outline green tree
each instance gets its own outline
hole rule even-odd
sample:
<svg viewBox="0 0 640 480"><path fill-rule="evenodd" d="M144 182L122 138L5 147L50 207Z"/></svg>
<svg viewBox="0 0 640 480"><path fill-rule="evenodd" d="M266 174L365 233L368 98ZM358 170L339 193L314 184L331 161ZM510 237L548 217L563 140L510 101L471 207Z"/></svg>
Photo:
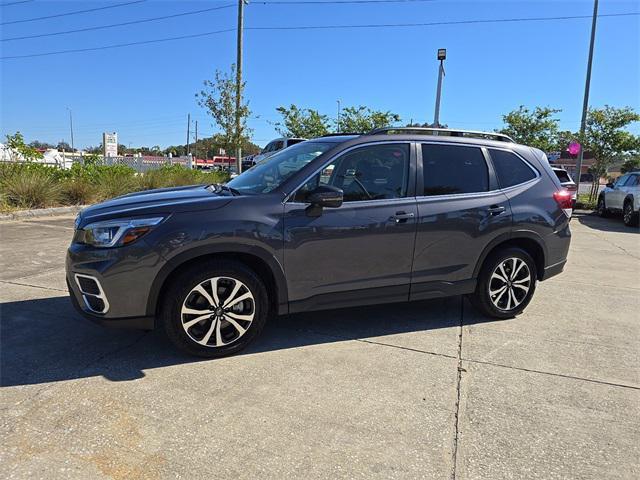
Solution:
<svg viewBox="0 0 640 480"><path fill-rule="evenodd" d="M281 106L275 110L282 116L282 120L273 124L277 132L285 137L315 138L329 133L329 120L328 116L321 114L316 110L310 109L302 109L292 103L289 108Z"/></svg>
<svg viewBox="0 0 640 480"><path fill-rule="evenodd" d="M626 173L637 170L640 170L640 154L636 153L628 155L626 159L624 160L620 169L621 173Z"/></svg>
<svg viewBox="0 0 640 480"><path fill-rule="evenodd" d="M549 152L555 150L558 145L558 120L552 117L561 110L544 107L536 107L533 112L528 108L522 105L518 109L510 112L502 117L506 127L499 130L499 133L508 135L516 141L516 142L537 148L545 152Z"/></svg>
<svg viewBox="0 0 640 480"><path fill-rule="evenodd" d="M390 111L385 112L371 109L363 105L358 107L347 107L342 110L339 125L337 125L337 131L344 132L365 133L374 129L391 125L402 120L399 115Z"/></svg>
<svg viewBox="0 0 640 480"><path fill-rule="evenodd" d="M6 144L9 148L8 152L11 161L21 161L23 160L30 161L44 157L35 147L25 144L23 135L18 131L12 135L6 135Z"/></svg>
<svg viewBox="0 0 640 480"><path fill-rule="evenodd" d="M627 154L636 153L640 150L640 137L625 130L627 126L634 122L640 121L640 115L630 107L617 108L606 105L602 109L589 109L586 124L584 137L580 139L584 150L592 153L595 161L589 171L595 175L590 194L590 200L594 201L598 193L599 179L607 174L608 169L615 159Z"/></svg>
<svg viewBox="0 0 640 480"><path fill-rule="evenodd" d="M204 87L196 96L197 101L200 106L206 109L207 113L212 117L216 126L220 129L223 146L228 156L247 141L251 131L247 125L247 120L251 113L247 103L242 103L240 107L240 131L236 133L236 89L235 78L236 66L232 63L229 74L216 69L214 80L204 80ZM241 86L241 98L245 85L244 81Z"/></svg>

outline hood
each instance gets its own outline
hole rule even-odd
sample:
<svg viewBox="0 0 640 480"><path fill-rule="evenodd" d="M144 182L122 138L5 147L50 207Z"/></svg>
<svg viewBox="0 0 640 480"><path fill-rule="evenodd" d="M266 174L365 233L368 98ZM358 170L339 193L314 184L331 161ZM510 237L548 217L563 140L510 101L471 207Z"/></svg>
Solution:
<svg viewBox="0 0 640 480"><path fill-rule="evenodd" d="M83 226L91 221L95 221L131 215L137 216L153 213L160 213L169 214L184 211L213 210L222 207L231 201L233 197L223 194L215 193L204 185L191 185L193 186L178 187L150 190L128 194L100 203L91 206L83 210L80 214L80 225Z"/></svg>

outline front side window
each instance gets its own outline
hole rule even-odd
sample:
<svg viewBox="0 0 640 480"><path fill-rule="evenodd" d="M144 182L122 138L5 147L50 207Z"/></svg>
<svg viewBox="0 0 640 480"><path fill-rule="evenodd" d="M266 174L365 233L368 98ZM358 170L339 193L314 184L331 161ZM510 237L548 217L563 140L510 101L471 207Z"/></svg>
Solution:
<svg viewBox="0 0 640 480"><path fill-rule="evenodd" d="M422 149L424 184L424 190L423 195L428 196L484 192L489 190L489 177L486 162L481 149L476 147L430 144L422 144Z"/></svg>
<svg viewBox="0 0 640 480"><path fill-rule="evenodd" d="M284 147L284 141L280 140L275 142L273 147L272 149L273 151L277 151L283 149Z"/></svg>
<svg viewBox="0 0 640 480"><path fill-rule="evenodd" d="M625 186L629 187L632 186L638 186L640 183L640 175L632 175L628 181L626 182Z"/></svg>
<svg viewBox="0 0 640 480"><path fill-rule="evenodd" d="M243 194L254 194L269 193L281 185L288 178L297 172L314 159L336 145L329 142L303 142L281 151L273 154L267 161L259 163L229 182L228 185Z"/></svg>
<svg viewBox="0 0 640 480"><path fill-rule="evenodd" d="M624 185L626 183L627 179L630 176L626 175L623 175L616 180L615 185L616 187L620 187Z"/></svg>
<svg viewBox="0 0 640 480"><path fill-rule="evenodd" d="M499 183L501 188L507 188L512 186L521 184L536 178L535 172L519 157L513 153L509 151L489 149L490 153Z"/></svg>
<svg viewBox="0 0 640 480"><path fill-rule="evenodd" d="M294 197L294 201L304 203L309 192L321 185L330 185L343 190L345 202L399 198L406 197L407 191L410 153L409 144L382 144L367 146L355 149L337 158L325 167L301 187Z"/></svg>

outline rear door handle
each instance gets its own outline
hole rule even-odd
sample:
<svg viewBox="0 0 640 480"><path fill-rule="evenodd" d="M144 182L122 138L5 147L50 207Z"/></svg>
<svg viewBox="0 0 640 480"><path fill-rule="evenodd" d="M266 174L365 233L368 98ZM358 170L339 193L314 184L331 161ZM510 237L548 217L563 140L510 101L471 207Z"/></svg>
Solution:
<svg viewBox="0 0 640 480"><path fill-rule="evenodd" d="M396 224L397 223L405 222L405 221L414 217L415 216L413 212L408 213L401 211L400 212L396 212L396 214L390 217L390 220L394 220Z"/></svg>
<svg viewBox="0 0 640 480"><path fill-rule="evenodd" d="M496 216L506 211L506 207L497 205L493 205L488 208L488 211L492 216Z"/></svg>

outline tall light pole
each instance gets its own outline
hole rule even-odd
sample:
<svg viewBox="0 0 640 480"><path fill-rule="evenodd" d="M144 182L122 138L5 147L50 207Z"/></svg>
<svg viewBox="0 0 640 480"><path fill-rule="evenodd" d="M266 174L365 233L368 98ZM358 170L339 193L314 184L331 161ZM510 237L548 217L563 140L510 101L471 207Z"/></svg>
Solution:
<svg viewBox="0 0 640 480"><path fill-rule="evenodd" d="M445 72L443 63L446 58L446 49L438 49L437 54L437 59L440 61L437 87L435 108L434 121L434 127L438 128L440 125L439 121L440 107L441 93L443 76L445 75Z"/></svg>
<svg viewBox="0 0 640 480"><path fill-rule="evenodd" d="M592 21L590 43L587 68L582 115L580 129L580 148L576 168L578 191L579 194L581 172L584 154L584 134L586 127L586 121L588 110L588 106L590 86L593 54L597 20L598 4L598 0L594 0L594 5Z"/></svg>
<svg viewBox="0 0 640 480"><path fill-rule="evenodd" d="M74 136L73 129L72 112L71 108L67 107L67 109L69 112L70 129L71 139L71 149L73 153L75 151L74 146Z"/></svg>
<svg viewBox="0 0 640 480"><path fill-rule="evenodd" d="M235 105L236 109L235 114L235 128L236 138L238 143L236 147L236 166L238 174L242 172L241 155L242 151L240 141L241 143L241 114L240 116L242 85L242 67L243 45L243 30L244 0L238 0L238 11L237 34L237 50L236 73L236 97Z"/></svg>
<svg viewBox="0 0 640 480"><path fill-rule="evenodd" d="M340 125L341 107L341 102L338 98L337 103L337 133L340 133Z"/></svg>

